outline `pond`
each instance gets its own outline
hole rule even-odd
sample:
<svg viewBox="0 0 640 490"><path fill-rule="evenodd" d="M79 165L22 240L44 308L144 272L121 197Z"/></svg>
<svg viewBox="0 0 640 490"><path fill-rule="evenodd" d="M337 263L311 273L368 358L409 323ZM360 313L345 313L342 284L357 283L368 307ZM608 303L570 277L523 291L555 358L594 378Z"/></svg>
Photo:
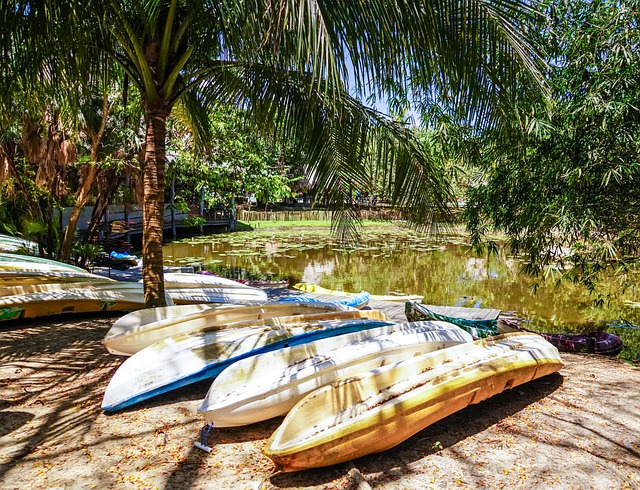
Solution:
<svg viewBox="0 0 640 490"><path fill-rule="evenodd" d="M242 279L287 279L291 285L299 282L316 283L328 288L356 292L365 290L373 294L385 294L392 292L423 295L425 304L493 308L512 313L528 322L527 327L540 331L574 333L595 330L606 330L620 335L626 343L621 357L636 361L640 355L640 309L626 304L638 299L638 287L630 288L603 307L597 307L588 292L574 284L564 284L560 287L543 283L534 294L530 286L535 281L520 273L521 261L504 253L488 258L474 255L464 235L443 235L436 240L400 227L382 226L378 228L365 227L358 241L345 249L330 238L328 230L308 228L254 231L211 235L185 239L165 245L164 256L166 265L201 264L214 273ZM603 288L613 288L616 284L603 281Z"/></svg>

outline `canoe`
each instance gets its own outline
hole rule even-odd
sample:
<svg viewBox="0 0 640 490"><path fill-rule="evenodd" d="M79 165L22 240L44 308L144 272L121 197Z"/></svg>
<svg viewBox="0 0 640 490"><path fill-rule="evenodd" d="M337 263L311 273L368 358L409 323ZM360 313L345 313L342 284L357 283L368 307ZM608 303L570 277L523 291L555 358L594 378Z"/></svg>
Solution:
<svg viewBox="0 0 640 490"><path fill-rule="evenodd" d="M500 318L496 320L471 320L440 315L430 310L423 305L407 302L405 306L405 313L408 320L413 321L433 319L452 322L469 332L475 338L485 338L503 333L515 332L519 331L533 333L540 335L561 351L577 353L593 353L610 356L617 356L623 348L623 343L619 336L612 333L598 331L576 334L545 333L524 328L516 321Z"/></svg>
<svg viewBox="0 0 640 490"><path fill-rule="evenodd" d="M0 296L0 321L12 320L20 318L31 318L69 313L82 313L106 311L114 311L133 310L145 308L144 294L142 285L135 283L111 283L100 285L84 285L78 288L70 287L63 287L20 294ZM166 301L172 301L168 297Z"/></svg>
<svg viewBox="0 0 640 490"><path fill-rule="evenodd" d="M85 271L84 273L72 271L54 271L20 270L12 270L0 269L0 286L15 286L54 283L90 282L92 281L103 282L108 279L103 276L96 275Z"/></svg>
<svg viewBox="0 0 640 490"><path fill-rule="evenodd" d="M167 272L164 275L165 287L181 287L188 288L201 287L224 286L228 288L251 288L251 286L230 279L212 275L208 275L196 273L181 273L177 272L173 273Z"/></svg>
<svg viewBox="0 0 640 490"><path fill-rule="evenodd" d="M107 386L101 407L107 411L116 411L180 387L217 376L224 368L241 359L288 346L301 344L322 338L389 325L390 322L365 319L356 320L316 322L286 327L252 327L219 331L197 332L177 335L153 344L130 357L119 367Z"/></svg>
<svg viewBox="0 0 640 490"><path fill-rule="evenodd" d="M61 262L36 256L11 253L0 253L0 267L8 269L23 268L25 261L28 269L31 264L36 264L37 269L42 268L55 270L56 269L76 271L82 273L86 273L86 270L74 265Z"/></svg>
<svg viewBox="0 0 640 490"><path fill-rule="evenodd" d="M230 427L250 424L285 414L301 399L310 392L340 378L352 376L404 359L467 342L472 342L471 336L455 325L444 322L419 322L386 326L346 335L323 339L297 346L285 348L238 361L227 368L215 379L198 410L209 424L215 427Z"/></svg>
<svg viewBox="0 0 640 490"><path fill-rule="evenodd" d="M298 283L293 286L296 289L312 293L342 296L352 296L360 293L345 292L338 290L331 290L315 284ZM424 297L419 295L405 295L401 294L375 295L373 294L369 296L371 300L380 301L402 302L407 301L422 301Z"/></svg>
<svg viewBox="0 0 640 490"><path fill-rule="evenodd" d="M343 300L339 300L329 301L348 306L360 309L364 308L368 304L371 295L365 291L360 292L360 293L349 296ZM279 299L278 301L285 302L300 302L305 303L321 302L325 301L320 299L306 296L292 296Z"/></svg>
<svg viewBox="0 0 640 490"><path fill-rule="evenodd" d="M490 337L499 334L496 320L473 320L442 315L432 311L424 305L408 300L405 304L405 315L408 321L436 320L452 322L469 333L476 339L480 339Z"/></svg>
<svg viewBox="0 0 640 490"><path fill-rule="evenodd" d="M514 333L452 347L385 366L361 375L338 381L314 391L301 400L288 414L281 425L269 439L264 450L280 471L288 472L337 464L393 447L435 422L472 404L478 403L505 390L557 371L563 366L557 349L537 334Z"/></svg>
<svg viewBox="0 0 640 490"><path fill-rule="evenodd" d="M515 331L536 333L544 338L561 351L577 353L592 353L609 356L615 356L619 354L623 347L623 342L620 337L612 333L595 331L579 334L552 334L537 332L524 328L517 322L513 320L498 318L498 330L502 332L510 332Z"/></svg>
<svg viewBox="0 0 640 490"><path fill-rule="evenodd" d="M263 302L268 300L268 296L266 292L260 289L247 287L243 288L203 287L186 288L178 287L174 284L169 287L165 287L165 291L172 299L174 303L180 305L207 303L240 303Z"/></svg>
<svg viewBox="0 0 640 490"><path fill-rule="evenodd" d="M192 273L164 273L164 280L165 290L171 296L175 304L179 305L186 304L213 303L237 303L263 301L267 301L268 297L265 291L261 289L245 285L232 280L215 276Z"/></svg>
<svg viewBox="0 0 640 490"><path fill-rule="evenodd" d="M13 253L14 252L19 252L23 250L27 251L36 252L38 247L37 243L17 237L12 236L3 234L0 234L0 251Z"/></svg>
<svg viewBox="0 0 640 490"><path fill-rule="evenodd" d="M153 323L187 315L212 312L235 310L239 309L248 315L258 315L255 319L277 316L332 311L347 311L353 309L339 304L331 303L284 305L278 302L273 301L263 303L259 305L217 304L177 305L164 307L150 308L129 313L117 320L109 331L108 335L116 335ZM253 316L246 316L232 321L254 318Z"/></svg>
<svg viewBox="0 0 640 490"><path fill-rule="evenodd" d="M177 334L212 329L236 328L251 322L256 325L274 324L299 320L310 315L322 315L313 317L314 320L327 320L339 318L369 318L386 319L382 312L374 311L360 312L360 310L341 311L332 305L318 304L267 304L234 308L218 308L205 310L185 315L173 316L153 322L137 325L128 318L124 317L116 322L107 333L103 341L110 353L121 355L131 355L154 343Z"/></svg>
<svg viewBox="0 0 640 490"><path fill-rule="evenodd" d="M101 282L97 281L83 282L59 283L48 283L14 286L10 286L0 285L0 298L7 296L19 295L50 291L58 291L72 289L95 288L95 287L104 288L118 288L118 283L105 278L105 281Z"/></svg>

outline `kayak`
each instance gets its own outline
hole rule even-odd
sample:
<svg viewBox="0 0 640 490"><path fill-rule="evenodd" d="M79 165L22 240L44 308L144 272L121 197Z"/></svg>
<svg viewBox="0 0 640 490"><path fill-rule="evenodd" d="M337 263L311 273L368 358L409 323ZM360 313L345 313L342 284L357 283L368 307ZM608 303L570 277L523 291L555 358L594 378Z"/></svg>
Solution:
<svg viewBox="0 0 640 490"><path fill-rule="evenodd" d="M404 359L467 342L472 342L471 336L451 323L431 321L390 325L351 334L318 340L301 345L281 349L238 361L224 370L214 381L198 410L210 425L217 427L226 427L250 424L285 414L308 393L337 379L352 376Z"/></svg>
<svg viewBox="0 0 640 490"><path fill-rule="evenodd" d="M352 296L360 293L346 292L339 290L331 290L315 284L297 283L293 287L299 290L311 293L323 294L341 296ZM376 301L390 301L395 302L416 301L421 302L425 297L418 295L392 294L382 295L370 294L370 299Z"/></svg>
<svg viewBox="0 0 640 490"><path fill-rule="evenodd" d="M107 411L119 410L180 387L217 376L224 368L241 359L288 346L302 344L314 340L391 324L383 321L364 319L354 320L299 323L294 326L260 327L251 327L216 331L194 332L173 336L144 348L126 360L118 369L110 381L105 392L101 408Z"/></svg>
<svg viewBox="0 0 640 490"><path fill-rule="evenodd" d="M276 465L278 471L289 472L337 464L394 447L433 423L472 404L478 403L503 391L558 371L563 365L557 349L539 335L528 333L513 333L489 339L463 344L405 360L358 375L334 382L312 392L297 403L267 442L264 452Z"/></svg>

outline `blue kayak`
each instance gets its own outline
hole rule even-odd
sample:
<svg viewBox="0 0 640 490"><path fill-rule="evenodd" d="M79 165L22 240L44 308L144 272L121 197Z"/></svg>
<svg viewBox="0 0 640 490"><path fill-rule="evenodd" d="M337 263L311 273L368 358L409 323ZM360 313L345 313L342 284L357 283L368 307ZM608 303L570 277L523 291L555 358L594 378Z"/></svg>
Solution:
<svg viewBox="0 0 640 490"><path fill-rule="evenodd" d="M306 303L313 302L325 302L334 303L359 309L364 308L368 303L370 299L370 294L366 290L340 300L333 300L321 299L305 296L293 296L279 299L280 302L302 302Z"/></svg>

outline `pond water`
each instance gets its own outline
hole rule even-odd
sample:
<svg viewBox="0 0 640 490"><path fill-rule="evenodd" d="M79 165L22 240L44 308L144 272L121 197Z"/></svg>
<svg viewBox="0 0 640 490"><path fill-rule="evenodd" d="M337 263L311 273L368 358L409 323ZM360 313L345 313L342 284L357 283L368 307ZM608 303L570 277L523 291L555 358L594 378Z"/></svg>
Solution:
<svg viewBox="0 0 640 490"><path fill-rule="evenodd" d="M202 264L210 271L238 278L287 279L292 285L298 282L316 283L328 288L356 292L365 290L373 294L385 294L392 292L423 295L425 304L495 308L512 313L529 322L528 327L539 331L572 333L594 330L606 330L620 335L631 350L626 347L622 357L635 360L639 354L640 330L635 326L640 324L640 310L625 303L638 300L638 287L632 287L603 307L595 306L592 297L584 289L572 284L564 284L560 287L543 283L534 295L531 289L532 279L520 273L521 261L503 253L489 258L475 256L464 236L446 235L434 240L405 229L385 226L379 229L365 228L358 242L347 248L342 247L332 240L327 230L306 229L278 231L270 230L211 235L185 239L165 245L164 256L166 265ZM604 289L615 285L604 282Z"/></svg>

